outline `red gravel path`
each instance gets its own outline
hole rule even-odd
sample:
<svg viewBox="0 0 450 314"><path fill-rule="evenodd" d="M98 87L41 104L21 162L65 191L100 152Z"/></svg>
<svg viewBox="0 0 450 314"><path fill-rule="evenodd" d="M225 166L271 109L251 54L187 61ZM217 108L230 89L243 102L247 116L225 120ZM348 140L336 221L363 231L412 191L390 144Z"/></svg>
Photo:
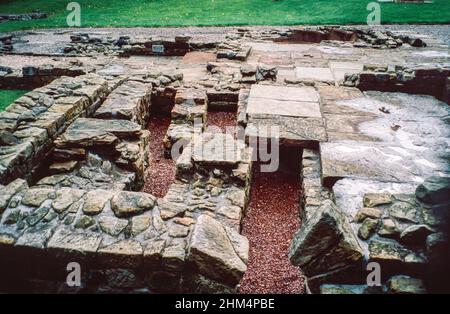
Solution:
<svg viewBox="0 0 450 314"><path fill-rule="evenodd" d="M227 127L236 127L237 125L237 114L236 112L214 111L209 111L207 115L207 130L208 132L208 127L218 127L220 128L222 133L226 133ZM234 129L233 132L234 134Z"/></svg>
<svg viewBox="0 0 450 314"><path fill-rule="evenodd" d="M171 121L171 117L157 116L151 116L149 123L148 128L151 133L150 138L150 164L145 181L146 181L142 191L153 195L160 198L165 196L171 184L175 178L175 167L172 159L166 159L164 156L163 140Z"/></svg>
<svg viewBox="0 0 450 314"><path fill-rule="evenodd" d="M259 173L260 165L255 163L249 207L243 222L243 234L249 239L250 247L248 268L241 282L240 293L303 293L303 280L299 268L295 267L290 263L287 255L290 242L294 234L298 230L300 222L299 217L299 179L295 176L288 176L280 172L272 173Z"/></svg>

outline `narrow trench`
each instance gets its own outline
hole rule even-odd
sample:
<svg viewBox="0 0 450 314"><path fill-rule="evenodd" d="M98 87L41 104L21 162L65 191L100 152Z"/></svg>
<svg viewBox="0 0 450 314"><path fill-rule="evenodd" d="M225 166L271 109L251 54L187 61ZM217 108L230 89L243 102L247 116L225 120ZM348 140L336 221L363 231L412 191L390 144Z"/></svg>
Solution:
<svg viewBox="0 0 450 314"><path fill-rule="evenodd" d="M142 191L149 193L159 198L164 197L167 193L171 184L175 179L175 167L173 159L168 159L164 157L164 150L163 141L171 121L171 116L157 115L152 114L149 120L148 129L151 133L150 140L150 160L149 169L146 176L145 183Z"/></svg>
<svg viewBox="0 0 450 314"><path fill-rule="evenodd" d="M234 111L208 111L207 122L207 131L210 130L214 132L219 132L220 127L220 132L224 133L231 133L235 134L234 129L237 125L237 113ZM212 126L216 129L211 129ZM228 128L228 132L227 131Z"/></svg>
<svg viewBox="0 0 450 314"><path fill-rule="evenodd" d="M304 287L303 278L299 269L291 264L288 258L288 253L290 242L300 225L299 212L300 171L299 164L301 153L298 149L288 149L280 148L280 166L278 172L261 172L259 162L254 163L249 206L242 224L242 234L248 238L250 247L248 268L240 284L240 292L245 294L256 293L303 293ZM237 123L237 113L230 111L208 111L207 127L218 127L225 133L228 127L235 127Z"/></svg>
<svg viewBox="0 0 450 314"><path fill-rule="evenodd" d="M240 293L274 293L293 294L304 293L304 282L299 268L292 265L288 258L289 245L300 224L299 213L299 192L300 186L299 173L294 171L260 172L260 163L254 163L251 193L246 215L243 221L242 234L248 238L250 247L248 268L241 282Z"/></svg>

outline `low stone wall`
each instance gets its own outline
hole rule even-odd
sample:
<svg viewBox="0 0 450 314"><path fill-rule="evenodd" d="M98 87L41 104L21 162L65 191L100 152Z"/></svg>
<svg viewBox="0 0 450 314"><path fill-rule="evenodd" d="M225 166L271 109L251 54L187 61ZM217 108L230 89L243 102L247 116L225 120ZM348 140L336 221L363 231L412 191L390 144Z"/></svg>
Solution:
<svg viewBox="0 0 450 314"><path fill-rule="evenodd" d="M37 167L48 155L52 147L52 143L77 117L89 115L96 109L110 91L110 85L114 84L95 74L90 74L74 78L64 77L56 80L44 87L33 90L17 100L0 113L1 144L0 149L0 182L6 184L19 177L30 179Z"/></svg>
<svg viewBox="0 0 450 314"><path fill-rule="evenodd" d="M47 14L39 11L34 11L30 13L16 14L0 14L0 22L9 21L14 21L23 20L21 21L36 19L42 19L47 18Z"/></svg>
<svg viewBox="0 0 450 314"><path fill-rule="evenodd" d="M87 33L78 33L71 36L71 43L64 48L64 53L68 55L85 55L106 54L119 55L125 57L135 55L181 56L183 56L190 51L216 48L218 43L213 41L191 40L191 36L176 36L172 38L132 38L129 36L121 36L116 39L109 37L94 36Z"/></svg>
<svg viewBox="0 0 450 314"><path fill-rule="evenodd" d="M80 62L75 60L65 65L57 66L50 65L34 66L29 66L23 67L22 71L15 71L11 68L3 67L3 70L0 70L0 88L5 89L32 89L46 85L58 78L64 76L74 77L87 74L89 70Z"/></svg>
<svg viewBox="0 0 450 314"><path fill-rule="evenodd" d="M182 214L189 207L183 206L183 210L173 215L167 215L170 211L166 201L158 200L146 193L94 190L88 191L67 188L55 189L29 188L24 180L18 179L2 189L3 193L0 197L1 220L0 229L0 258L2 281L0 288L19 291L76 292L172 292L180 291L195 292L232 292L245 271L248 257L248 241L233 228L228 227L206 213L190 217ZM71 262L80 263L82 275L82 287L70 288L65 284L67 273L66 266Z"/></svg>
<svg viewBox="0 0 450 314"><path fill-rule="evenodd" d="M104 119L119 119L128 120L139 124L142 128L146 127L150 115L152 83L145 80L132 79L128 79L111 93L108 97L93 115L93 118Z"/></svg>
<svg viewBox="0 0 450 314"><path fill-rule="evenodd" d="M448 103L448 82L450 75L450 68L406 68L398 66L364 65L364 71L358 74L347 74L343 86L355 86L362 90L392 91L399 92L431 95Z"/></svg>
<svg viewBox="0 0 450 314"><path fill-rule="evenodd" d="M349 42L353 47L358 48L391 49L397 48L405 44L415 47L425 47L426 43L421 38L410 35L399 35L389 31L359 28L348 26L307 26L299 28L285 28L280 30L258 31L242 28L227 36L230 40L248 39L258 39L269 40L277 42L304 43L318 43L330 41L340 41Z"/></svg>
<svg viewBox="0 0 450 314"><path fill-rule="evenodd" d="M356 213L350 214L350 209L338 207L334 200L334 194L324 188L321 183L321 171L318 151L304 149L302 160L302 225L292 241L289 256L293 264L299 266L308 278L308 287L314 293L421 293L443 290L446 286L441 277L448 259L449 242L447 232L449 221L448 208L450 200L446 194L450 184L448 178L431 177L418 187L415 194L376 193L365 193L360 201L362 205ZM368 286L366 265L371 262L377 262L381 271L381 285L374 287ZM350 206L351 200L345 199L341 206ZM339 182L344 185L338 188L346 190L345 183Z"/></svg>

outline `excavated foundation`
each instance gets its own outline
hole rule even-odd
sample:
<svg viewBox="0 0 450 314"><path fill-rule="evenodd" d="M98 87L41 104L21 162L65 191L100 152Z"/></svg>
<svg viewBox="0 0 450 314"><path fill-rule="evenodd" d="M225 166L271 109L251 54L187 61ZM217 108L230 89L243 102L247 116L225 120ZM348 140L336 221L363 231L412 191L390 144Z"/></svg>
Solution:
<svg viewBox="0 0 450 314"><path fill-rule="evenodd" d="M241 282L240 293L300 293L304 292L303 279L300 269L291 264L287 254L290 242L300 225L299 212L299 206L300 178L294 174L280 171L274 173L270 172L265 173L260 171L259 164L255 164L254 168L249 205L243 223L243 233L249 240L250 248L248 269Z"/></svg>
<svg viewBox="0 0 450 314"><path fill-rule="evenodd" d="M170 158L166 158L164 154L164 138L171 122L170 117L159 115L151 115L148 126L151 136L149 147L150 147L150 156L149 169L146 175L145 184L142 190L144 192L152 194L158 197L164 197L168 191L175 178L175 166L174 161Z"/></svg>
<svg viewBox="0 0 450 314"><path fill-rule="evenodd" d="M111 30L111 36L87 31L20 33L8 36L8 51L0 56L0 88L22 88L31 90L0 113L0 290L5 292L238 293L419 293L449 290L439 275L448 263L448 203L450 169L448 159L450 77L448 46L436 38L408 31L392 31L383 28L318 26L286 28L231 28L221 32L204 29L181 35L175 30L140 29L134 32ZM267 172L262 167L265 162L252 142L264 139L277 146L266 151L280 163ZM379 288L366 286L366 263L377 262L383 271ZM82 269L81 286L69 287L66 282L68 263L76 262ZM40 48L42 37L47 44Z"/></svg>

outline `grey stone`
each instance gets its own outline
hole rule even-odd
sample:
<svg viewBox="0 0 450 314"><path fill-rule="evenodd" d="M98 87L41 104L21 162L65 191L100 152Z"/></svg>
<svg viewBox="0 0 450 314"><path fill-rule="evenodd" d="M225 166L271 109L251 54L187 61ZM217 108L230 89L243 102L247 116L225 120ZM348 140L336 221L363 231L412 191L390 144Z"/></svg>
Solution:
<svg viewBox="0 0 450 314"><path fill-rule="evenodd" d="M142 260L143 250L140 242L131 239L127 239L112 244L98 250L98 253L101 259L101 263L106 266L113 267L117 267L136 268L141 264Z"/></svg>
<svg viewBox="0 0 450 314"><path fill-rule="evenodd" d="M184 268L186 256L186 247L183 240L170 246L166 246L163 251L161 256L162 260L162 265L163 269L173 272L181 272Z"/></svg>
<svg viewBox="0 0 450 314"><path fill-rule="evenodd" d="M168 228L169 236L176 238L186 237L187 236L189 232L189 228L188 227L177 224L173 224Z"/></svg>
<svg viewBox="0 0 450 314"><path fill-rule="evenodd" d="M141 126L133 122L125 120L108 120L85 118L78 118L66 131L64 134L59 137L55 143L58 148L74 148L90 147L98 145L112 145L118 142L119 139L134 137L140 136L141 130Z"/></svg>
<svg viewBox="0 0 450 314"><path fill-rule="evenodd" d="M412 225L403 230L400 235L400 241L405 244L410 245L420 246L425 247L426 237L435 231L426 225Z"/></svg>
<svg viewBox="0 0 450 314"><path fill-rule="evenodd" d="M82 253L95 253L99 246L102 239L100 234L91 232L76 232L66 229L62 228L57 230L48 243L48 249L58 249L66 251L76 251Z"/></svg>
<svg viewBox="0 0 450 314"><path fill-rule="evenodd" d="M102 190L93 190L95 191L90 191L87 193L85 197L85 201L83 207L83 212L88 215L96 215L102 212L105 206L109 200L113 197L114 193L110 191Z"/></svg>
<svg viewBox="0 0 450 314"><path fill-rule="evenodd" d="M143 215L139 216L136 216L131 219L131 235L136 236L145 231L151 226L152 222L152 217L149 215Z"/></svg>
<svg viewBox="0 0 450 314"><path fill-rule="evenodd" d="M364 206L369 207L375 207L381 205L389 204L392 203L392 196L388 193L368 193L364 195L363 202Z"/></svg>
<svg viewBox="0 0 450 314"><path fill-rule="evenodd" d="M205 214L198 217L197 222L193 230L191 240L188 251L188 260L196 265L200 273L207 277L227 284L233 286L239 282L247 268L244 262L237 253L226 231L220 222ZM242 237L241 242L248 241Z"/></svg>
<svg viewBox="0 0 450 314"><path fill-rule="evenodd" d="M400 230L392 219L386 218L387 219L382 219L380 229L378 230L378 234L383 237L392 238L398 238L400 235Z"/></svg>
<svg viewBox="0 0 450 314"><path fill-rule="evenodd" d="M98 219L101 230L106 233L112 236L117 236L126 228L128 224L128 220L124 219L120 219L113 217L103 216Z"/></svg>
<svg viewBox="0 0 450 314"><path fill-rule="evenodd" d="M145 193L131 192L127 192L123 191L118 193L111 199L111 207L117 217L127 217L137 215L149 210L153 209L156 199L152 195Z"/></svg>
<svg viewBox="0 0 450 314"><path fill-rule="evenodd" d="M20 179L16 179L2 189L2 193L0 195L0 213L2 213L7 207L9 202L13 196L23 190L28 188L28 185L25 180Z"/></svg>
<svg viewBox="0 0 450 314"><path fill-rule="evenodd" d="M395 294L426 294L427 292L425 288L424 284L422 280L418 278L413 278L408 276L400 275L396 275L398 276L391 277L387 283L388 287L388 293Z"/></svg>
<svg viewBox="0 0 450 314"><path fill-rule="evenodd" d="M48 197L55 191L52 189L29 189L24 195L21 203L24 205L38 207L46 200L50 198Z"/></svg>
<svg viewBox="0 0 450 314"><path fill-rule="evenodd" d="M85 191L75 189L67 188L62 188L56 191L56 197L52 204L53 209L58 213L61 213L66 210L74 203L81 199L85 193Z"/></svg>
<svg viewBox="0 0 450 314"><path fill-rule="evenodd" d="M364 255L363 251L343 213L330 201L325 201L321 207L319 207L309 220L304 223L300 229L295 235L290 247L289 258L293 264L301 267L303 272L308 276L311 276L329 272L361 261Z"/></svg>
<svg viewBox="0 0 450 314"><path fill-rule="evenodd" d="M82 215L76 222L74 226L76 228L85 229L90 227L95 224L95 220L91 217L90 216Z"/></svg>
<svg viewBox="0 0 450 314"><path fill-rule="evenodd" d="M369 218L368 218L364 220L364 221L361 225L358 231L358 237L362 239L362 240L366 240L370 238L375 232L378 225L378 220Z"/></svg>
<svg viewBox="0 0 450 314"><path fill-rule="evenodd" d="M27 223L31 226L33 226L35 225L45 217L49 211L49 208L47 207L41 207L34 211L32 215L28 216L26 219Z"/></svg>
<svg viewBox="0 0 450 314"><path fill-rule="evenodd" d="M450 203L450 177L438 177L435 176L427 178L422 184L420 184L417 188L415 193L417 198L421 201L425 203L434 204L443 204Z"/></svg>

